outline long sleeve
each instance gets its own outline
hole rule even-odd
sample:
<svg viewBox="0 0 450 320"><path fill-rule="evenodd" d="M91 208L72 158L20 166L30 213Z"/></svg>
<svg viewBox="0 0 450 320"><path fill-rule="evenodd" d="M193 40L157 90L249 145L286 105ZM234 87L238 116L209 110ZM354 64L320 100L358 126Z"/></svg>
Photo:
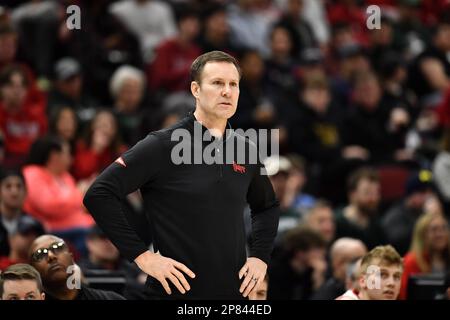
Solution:
<svg viewBox="0 0 450 320"><path fill-rule="evenodd" d="M164 164L163 157L163 147L158 137L154 135L149 135L139 142L132 148L125 153L101 173L87 192L84 199L84 204L93 216L99 226L107 235L125 257L132 261L138 256L147 250L147 246L134 229L130 227L126 215L129 214L122 209L121 202L129 193L133 192L142 187L150 184L160 171Z"/></svg>
<svg viewBox="0 0 450 320"><path fill-rule="evenodd" d="M251 237L252 241L250 249L250 256L259 258L268 264L270 260L270 256L272 252L274 240L277 233L280 212L279 211L279 203L275 196L273 188L270 181L266 175L261 173L261 169L264 170L261 163L256 171L248 189L247 200L250 206L252 221L252 232Z"/></svg>

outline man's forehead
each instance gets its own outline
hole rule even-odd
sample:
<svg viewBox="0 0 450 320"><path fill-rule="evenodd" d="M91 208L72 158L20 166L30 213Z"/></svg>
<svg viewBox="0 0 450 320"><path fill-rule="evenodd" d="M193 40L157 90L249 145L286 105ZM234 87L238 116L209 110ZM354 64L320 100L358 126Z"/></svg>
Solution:
<svg viewBox="0 0 450 320"><path fill-rule="evenodd" d="M45 248L56 242L61 241L62 241L60 238L53 236L44 235L36 239L33 243L32 248L37 249L41 248Z"/></svg>
<svg viewBox="0 0 450 320"><path fill-rule="evenodd" d="M239 73L236 67L233 63L222 61L210 61L205 64L203 69L202 76L204 77L213 78L217 77L218 78L233 78L233 80L239 81Z"/></svg>

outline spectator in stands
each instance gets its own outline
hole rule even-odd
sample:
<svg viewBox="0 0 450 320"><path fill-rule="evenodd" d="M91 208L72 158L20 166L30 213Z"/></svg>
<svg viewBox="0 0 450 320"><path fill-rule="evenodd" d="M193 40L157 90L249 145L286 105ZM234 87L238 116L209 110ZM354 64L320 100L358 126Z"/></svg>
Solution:
<svg viewBox="0 0 450 320"><path fill-rule="evenodd" d="M285 26L280 25L275 27L271 30L270 39L271 54L265 62L265 79L268 93L274 101L279 101L280 104L277 109L281 119L279 119L285 126L288 121L282 115L285 107L282 103L297 93L297 79L299 71L299 65L297 57L294 56L293 49L293 41L292 36Z"/></svg>
<svg viewBox="0 0 450 320"><path fill-rule="evenodd" d="M347 272L349 265L365 255L367 252L367 248L360 240L349 238L340 238L333 243L330 250L330 254L332 270L332 277L327 280L317 291L312 298L314 300L332 300L345 293L347 289Z"/></svg>
<svg viewBox="0 0 450 320"><path fill-rule="evenodd" d="M87 236L86 242L88 250L88 257L85 259L80 261L79 265L83 272L85 273L91 270L102 270L121 273L125 279L126 282L123 294L126 299L146 299L145 293L146 291L145 283L146 275L142 273L136 265L129 262L121 257L117 249L106 236L104 232L97 226L94 226L89 232Z"/></svg>
<svg viewBox="0 0 450 320"><path fill-rule="evenodd" d="M450 52L450 21L442 20L436 26L432 28L432 44L424 52L419 55L411 65L408 82L410 86L418 96L422 105L427 106L431 106L436 105L439 98L440 91L445 89L448 85L450 81L450 62L447 57Z"/></svg>
<svg viewBox="0 0 450 320"><path fill-rule="evenodd" d="M34 240L38 237L44 234L44 229L40 222L31 217L27 215L21 215L18 220L16 229L8 237L9 241L10 251L9 255L4 257L0 257L0 270L4 270L8 267L14 264L19 263L28 263L28 252Z"/></svg>
<svg viewBox="0 0 450 320"><path fill-rule="evenodd" d="M25 72L21 67L12 65L5 68L0 72L0 131L4 133L6 155L4 164L8 167L18 167L23 164L29 149L34 140L45 133L47 130L47 121L45 113L45 105L41 103L35 103L32 99L29 81Z"/></svg>
<svg viewBox="0 0 450 320"><path fill-rule="evenodd" d="M104 109L100 109L96 114L86 129L84 137L78 141L76 147L73 168L74 177L77 179L93 179L105 168L109 165L121 154L126 150L126 146L122 144L116 116L110 110Z"/></svg>
<svg viewBox="0 0 450 320"><path fill-rule="evenodd" d="M45 294L43 290L42 280L38 271L28 264L17 264L11 266L2 273L0 275L0 300L45 300Z"/></svg>
<svg viewBox="0 0 450 320"><path fill-rule="evenodd" d="M242 71L242 78L240 81L240 86L239 107L230 122L233 128L240 128L245 130L251 128L257 129L262 128L270 128L275 125L276 117L276 112L273 103L266 89L264 78L264 62L261 55L255 50L246 50L241 54L240 63Z"/></svg>
<svg viewBox="0 0 450 320"><path fill-rule="evenodd" d="M293 203L286 203L282 200L285 198L287 191L287 184L290 171L292 167L290 160L283 156L270 156L264 160L264 164L267 171L267 174L272 184L276 196L280 203L280 219L278 229L279 234L288 229L292 228L298 224L300 217L300 212L296 210L292 206Z"/></svg>
<svg viewBox="0 0 450 320"><path fill-rule="evenodd" d="M304 216L314 205L316 201L315 197L305 192L305 188L307 184L308 180L307 174L306 163L304 159L300 156L296 154L289 154L285 157L291 162L291 166L286 184L286 188L284 197L282 199L278 199L281 201L281 206L287 207L291 207L298 211L301 216Z"/></svg>
<svg viewBox="0 0 450 320"><path fill-rule="evenodd" d="M250 49L258 51L261 56L264 57L268 56L269 50L267 43L270 29L270 25L274 22L264 16L264 14L259 6L258 1L250 0L239 0L233 5L229 5L228 16L228 22L230 26L232 44L239 49Z"/></svg>
<svg viewBox="0 0 450 320"><path fill-rule="evenodd" d="M333 210L330 204L326 200L322 200L318 199L314 205L308 212L304 217L304 221L307 226L316 231L320 233L327 243L327 245L331 245L331 244L335 238L335 229L336 229Z"/></svg>
<svg viewBox="0 0 450 320"><path fill-rule="evenodd" d="M177 15L178 34L174 37L162 42L155 48L155 58L147 70L150 89L156 92L162 91L168 94L180 91L188 91L190 82L190 66L195 59L202 51L194 41L200 32L200 25L197 13L187 7L182 7L177 10Z"/></svg>
<svg viewBox="0 0 450 320"><path fill-rule="evenodd" d="M432 182L433 177L431 172L427 170L422 170L417 172L413 172L407 180L405 188L405 196L402 200L387 211L383 217L382 224L383 228L385 231L388 243L392 244L398 250L400 254L404 255L409 249L413 232L414 226L418 217L424 212L424 207L428 199L433 195L432 190L433 185Z"/></svg>
<svg viewBox="0 0 450 320"><path fill-rule="evenodd" d="M176 26L174 17L171 6L165 2L157 0L123 0L110 4L109 11L115 16L139 39L141 50L144 61L148 63L152 61L155 53L155 49L160 43L176 34Z"/></svg>
<svg viewBox="0 0 450 320"><path fill-rule="evenodd" d="M402 278L402 284L400 298L406 299L408 290L408 280L410 275L419 274L427 274L431 273L445 275L450 271L450 232L448 224L444 216L438 214L424 213L417 221L415 225L411 244L411 248L404 258L404 272Z"/></svg>
<svg viewBox="0 0 450 320"><path fill-rule="evenodd" d="M402 258L392 246L387 245L385 246L378 246L365 255L362 259L359 274L359 291L356 290L348 291L343 295L335 300L397 300L400 290L401 279L403 271L403 265Z"/></svg>
<svg viewBox="0 0 450 320"><path fill-rule="evenodd" d="M23 172L26 181L27 191L27 195L24 207L28 213L41 221L47 230L55 233L71 242L77 249L81 255L86 255L85 242L85 238L87 230L93 223L93 219L85 210L82 201L82 194L76 187L74 178L68 172L71 162L70 148L68 144L55 137L47 137L38 140L32 145L29 157L28 165L24 167Z"/></svg>
<svg viewBox="0 0 450 320"><path fill-rule="evenodd" d="M144 73L140 70L131 66L125 65L118 68L113 75L110 81L110 89L114 102L114 108L118 121L120 133L127 145L132 146L143 137L142 126L142 104L146 82Z"/></svg>
<svg viewBox="0 0 450 320"><path fill-rule="evenodd" d="M25 57L32 65L39 78L49 78L51 73L51 67L57 52L58 28L63 16L59 13L64 9L61 3L49 1L34 1L32 2L24 3L20 5L12 11L11 18L12 22L18 31L20 46Z"/></svg>
<svg viewBox="0 0 450 320"><path fill-rule="evenodd" d="M290 34L290 36L293 40L292 48L293 50L293 57L299 59L302 55L302 51L319 46L318 45L318 42L314 34L312 26L309 23L303 16L304 2L303 0L288 0L286 8L277 24L287 29Z"/></svg>
<svg viewBox="0 0 450 320"><path fill-rule="evenodd" d="M83 76L80 64L75 58L66 57L56 62L54 69L54 86L49 93L47 109L48 114L55 112L59 107L68 106L77 112L79 119L83 122L89 121L93 116L96 103L93 99L84 92L83 87Z"/></svg>
<svg viewBox="0 0 450 320"><path fill-rule="evenodd" d="M278 256L273 257L271 266L269 268L269 286L268 297L270 300L275 299L283 299L302 300L309 299L312 295L325 281L325 275L327 267L327 263L325 258L326 252L326 242L319 233L308 228L298 227L287 232L284 239L282 249Z"/></svg>
<svg viewBox="0 0 450 320"><path fill-rule="evenodd" d="M57 137L61 139L65 142L69 144L71 148L71 151L73 154L78 132L79 124L78 118L76 112L71 107L67 106L62 106L54 110L54 111L50 116L50 123L49 134Z"/></svg>
<svg viewBox="0 0 450 320"><path fill-rule="evenodd" d="M201 21L202 23L202 28L198 43L203 53L216 50L226 52L233 55L236 50L232 45L230 39L230 28L228 24L226 7L220 4L215 3L211 3L206 5L202 11Z"/></svg>
<svg viewBox="0 0 450 320"><path fill-rule="evenodd" d="M364 242L368 249L373 248L378 245L385 243L385 235L379 221L380 185L378 175L374 169L363 167L353 172L348 179L348 190L349 204L341 210L338 211L336 217L336 238L349 237L359 239Z"/></svg>
<svg viewBox="0 0 450 320"><path fill-rule="evenodd" d="M29 256L31 261L31 265L40 273L47 299L48 300L123 300L123 297L113 292L93 289L88 287L81 282L81 275L76 273L77 268L75 267L72 254L63 240L53 235L43 235L34 241L30 250Z"/></svg>
<svg viewBox="0 0 450 320"><path fill-rule="evenodd" d="M9 170L10 171L0 172L0 256L9 256L9 247L8 236L16 232L20 217L24 214L23 210L23 206L26 194L25 181L23 176L19 171Z"/></svg>
<svg viewBox="0 0 450 320"><path fill-rule="evenodd" d="M406 130L410 120L409 116L406 110L402 108L387 105L381 100L382 96L382 91L379 82L374 73L368 73L355 75L353 98L353 107L347 116L342 127L344 145L357 145L366 149L369 152L371 163L378 163L384 161L403 161L412 159L412 154L405 150L405 144Z"/></svg>

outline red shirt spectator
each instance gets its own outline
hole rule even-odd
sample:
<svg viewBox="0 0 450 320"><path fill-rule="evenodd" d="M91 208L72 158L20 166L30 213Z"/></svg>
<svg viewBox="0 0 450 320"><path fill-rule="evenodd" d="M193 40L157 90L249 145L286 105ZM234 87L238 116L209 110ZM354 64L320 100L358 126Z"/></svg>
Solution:
<svg viewBox="0 0 450 320"><path fill-rule="evenodd" d="M37 102L29 89L28 80L25 72L20 66L11 66L4 69L0 74L0 129L3 133L5 140L6 159L4 163L8 166L16 166L21 165L23 160L27 154L32 142L47 131L47 120L45 112L45 101Z"/></svg>

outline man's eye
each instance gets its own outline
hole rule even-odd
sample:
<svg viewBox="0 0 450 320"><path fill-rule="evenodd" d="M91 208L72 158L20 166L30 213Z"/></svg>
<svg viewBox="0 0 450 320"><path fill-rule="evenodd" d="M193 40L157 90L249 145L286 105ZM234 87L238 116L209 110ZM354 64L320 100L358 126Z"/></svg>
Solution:
<svg viewBox="0 0 450 320"><path fill-rule="evenodd" d="M28 300L34 300L35 298L35 296L34 295L30 295L25 298Z"/></svg>

